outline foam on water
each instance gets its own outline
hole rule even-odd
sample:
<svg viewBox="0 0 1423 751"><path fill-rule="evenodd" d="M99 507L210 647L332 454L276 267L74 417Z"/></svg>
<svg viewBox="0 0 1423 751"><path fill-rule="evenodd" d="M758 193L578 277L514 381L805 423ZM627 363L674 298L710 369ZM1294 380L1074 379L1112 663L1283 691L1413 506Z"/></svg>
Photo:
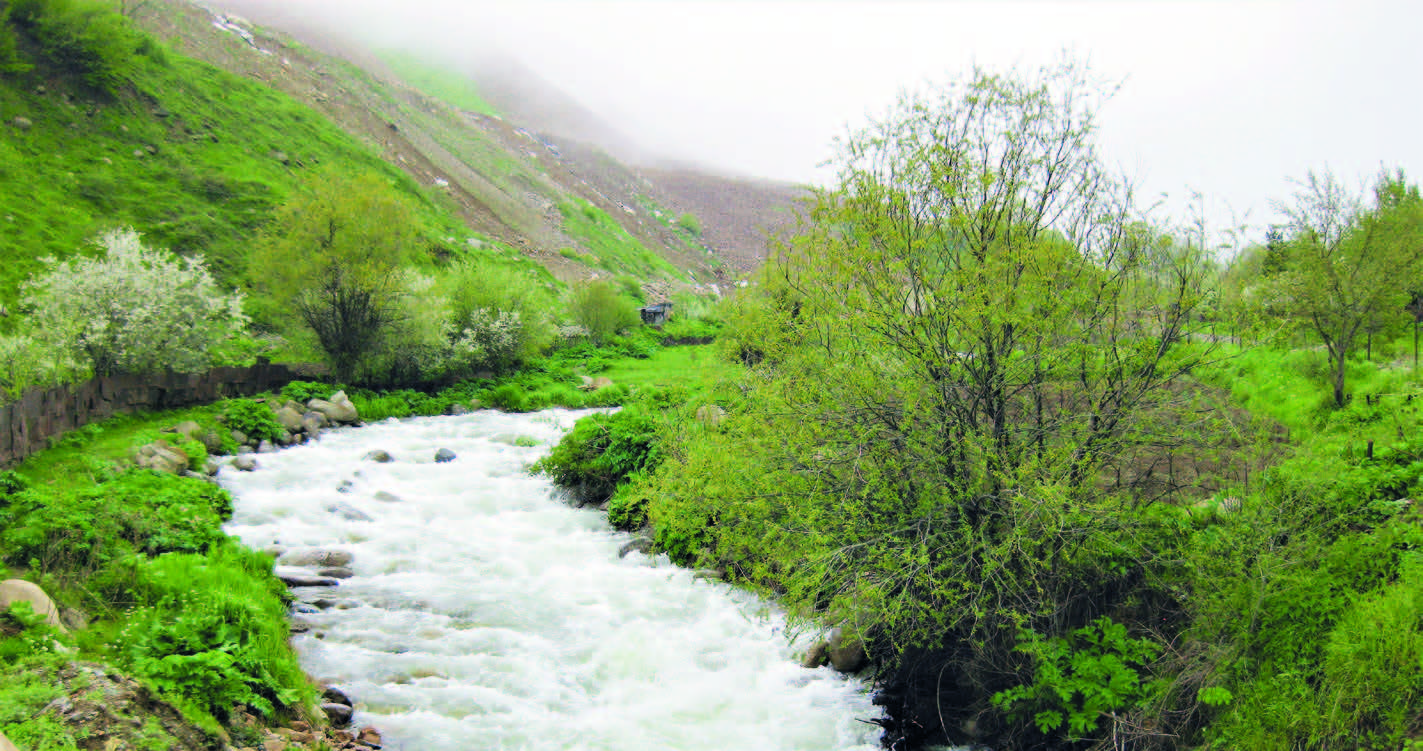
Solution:
<svg viewBox="0 0 1423 751"><path fill-rule="evenodd" d="M350 551L355 576L323 596L339 602L323 612L300 616L312 627L294 641L309 674L345 689L358 705L356 723L377 725L385 734L388 749L460 749L776 751L877 748L877 728L859 720L878 716L863 685L826 669L802 670L779 615L763 601L720 583L701 582L664 559L616 553L629 536L609 530L601 513L574 509L556 499L546 479L528 476L525 466L546 453L582 413L554 410L528 416L485 412L458 417L422 418L329 432L313 443L260 457L256 473L223 470L219 478L235 495L236 512L227 529L252 546L317 547ZM350 521L327 509L338 503L364 513L371 521ZM361 458L379 447L397 459L382 465ZM439 447L457 452L453 463L434 463ZM376 499L379 490L399 496L398 502ZM515 446L519 437L535 439L536 447Z"/></svg>

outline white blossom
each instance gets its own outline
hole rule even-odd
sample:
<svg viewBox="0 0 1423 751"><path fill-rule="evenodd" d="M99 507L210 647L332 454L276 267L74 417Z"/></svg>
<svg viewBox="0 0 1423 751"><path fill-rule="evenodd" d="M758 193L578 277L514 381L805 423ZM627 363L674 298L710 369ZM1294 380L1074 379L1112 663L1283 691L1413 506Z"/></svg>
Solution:
<svg viewBox="0 0 1423 751"><path fill-rule="evenodd" d="M34 308L34 331L39 338L91 364L97 376L116 373L191 372L203 370L212 363L212 349L242 332L248 319L243 313L241 294L222 294L199 257L181 259L168 252L144 247L138 233L128 228L100 235L96 243L107 251L102 258L79 258L60 263L51 258L43 259L50 271L26 284L26 302Z"/></svg>

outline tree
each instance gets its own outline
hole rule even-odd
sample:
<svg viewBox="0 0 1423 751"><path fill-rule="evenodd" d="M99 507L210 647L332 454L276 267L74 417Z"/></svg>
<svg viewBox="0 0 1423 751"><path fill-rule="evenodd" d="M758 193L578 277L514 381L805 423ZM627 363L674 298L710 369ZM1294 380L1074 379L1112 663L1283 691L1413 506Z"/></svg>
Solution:
<svg viewBox="0 0 1423 751"><path fill-rule="evenodd" d="M506 371L541 353L553 341L554 329L551 317L552 298L530 272L492 263L462 263L451 269L446 284L450 290L452 328L459 350L472 353L471 364L480 369Z"/></svg>
<svg viewBox="0 0 1423 751"><path fill-rule="evenodd" d="M402 319L401 299L405 286L404 270L414 257L417 236L413 208L377 176L328 173L312 178L280 208L252 260L249 275L253 283L269 289L274 298L286 302L315 337L330 360L336 378L344 382L355 377L365 358L380 351L393 325Z"/></svg>
<svg viewBox="0 0 1423 751"><path fill-rule="evenodd" d="M199 258L180 259L167 252L145 247L132 228L103 234L96 242L106 252L102 258L81 258L61 263L47 258L48 272L26 284L26 304L34 308L32 328L36 335L92 366L96 375L105 376L117 373L197 372L213 364L222 345L242 332L247 320L240 295L221 292Z"/></svg>
<svg viewBox="0 0 1423 751"><path fill-rule="evenodd" d="M617 289L605 280L594 280L575 284L570 292L569 311L575 323L582 328L595 343L601 343L621 330L637 324L638 315L632 304L618 293Z"/></svg>
<svg viewBox="0 0 1423 751"><path fill-rule="evenodd" d="M1411 297L1409 281L1423 258L1423 204L1416 187L1408 186L1401 171L1382 174L1375 186L1373 208L1366 208L1361 198L1347 190L1331 173L1308 172L1290 204L1277 204L1288 220L1289 237L1282 272L1276 275L1274 293L1278 307L1312 331L1325 347L1329 357L1334 405L1346 404L1346 365L1361 336L1402 318Z"/></svg>
<svg viewBox="0 0 1423 751"><path fill-rule="evenodd" d="M672 455L650 510L662 546L685 557L690 540L705 540L707 561L785 593L789 608L821 612L868 637L881 654L899 654L900 715L927 728L992 711L990 696L1033 678L1016 648L1022 629L1059 639L1153 587L1154 548L1139 541L1148 506L1179 491L1172 480L1150 469L1170 448L1210 441L1187 406L1189 371L1211 355L1209 345L1184 346L1207 296L1208 257L1200 248L1159 231L1134 207L1130 186L1105 168L1094 147L1095 109L1109 91L1078 66L1066 64L1027 75L996 75L980 70L958 85L903 99L890 115L842 141L839 186L818 194L800 234L778 249L763 272L752 322L732 322L745 361L759 363L745 384L754 412L719 429L734 434L691 456ZM1112 732L1127 733L1129 704L1112 708Z"/></svg>

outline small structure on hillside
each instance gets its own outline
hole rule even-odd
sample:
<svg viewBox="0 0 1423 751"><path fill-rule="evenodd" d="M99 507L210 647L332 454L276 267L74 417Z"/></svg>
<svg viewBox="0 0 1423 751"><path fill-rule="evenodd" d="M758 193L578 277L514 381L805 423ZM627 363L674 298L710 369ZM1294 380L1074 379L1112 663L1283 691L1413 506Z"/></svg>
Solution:
<svg viewBox="0 0 1423 751"><path fill-rule="evenodd" d="M656 326L662 326L670 320L672 313L673 303L669 302L662 302L656 304L643 307L638 310L642 321L646 324Z"/></svg>

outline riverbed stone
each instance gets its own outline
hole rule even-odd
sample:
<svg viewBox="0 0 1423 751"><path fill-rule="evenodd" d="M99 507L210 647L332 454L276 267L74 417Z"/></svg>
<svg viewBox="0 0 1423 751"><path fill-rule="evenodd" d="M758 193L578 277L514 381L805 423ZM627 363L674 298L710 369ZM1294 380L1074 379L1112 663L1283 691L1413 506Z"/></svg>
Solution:
<svg viewBox="0 0 1423 751"><path fill-rule="evenodd" d="M270 441L265 439L258 443L256 452L259 454L264 454L275 453L277 450L277 446Z"/></svg>
<svg viewBox="0 0 1423 751"><path fill-rule="evenodd" d="M828 641L830 662L836 671L843 673L852 673L857 672L865 667L868 661L863 641L859 638L851 636L843 627L835 627L831 632Z"/></svg>
<svg viewBox="0 0 1423 751"><path fill-rule="evenodd" d="M321 414L310 410L302 415L301 423L303 431L310 437L316 437L329 424Z"/></svg>
<svg viewBox="0 0 1423 751"><path fill-rule="evenodd" d="M349 551L318 548L289 551L278 560L281 565L300 567L332 567L347 566L353 562L354 556Z"/></svg>
<svg viewBox="0 0 1423 751"><path fill-rule="evenodd" d="M347 706L354 706L354 703L343 690L334 686L327 686L323 688L322 697L326 703L330 703L341 704Z"/></svg>
<svg viewBox="0 0 1423 751"><path fill-rule="evenodd" d="M336 502L326 506L326 510L331 513L335 514L346 520L351 521L369 522L374 520L369 515L348 503L342 502Z"/></svg>
<svg viewBox="0 0 1423 751"><path fill-rule="evenodd" d="M361 729L357 736L357 743L370 748L380 749L383 741L380 731L373 727L368 726Z"/></svg>
<svg viewBox="0 0 1423 751"><path fill-rule="evenodd" d="M398 503L403 502L404 499L392 493L382 490L378 490L373 496L374 500L389 503Z"/></svg>
<svg viewBox="0 0 1423 751"><path fill-rule="evenodd" d="M389 463L394 461L393 456L387 451L383 449L375 449L366 453L362 458L367 461L371 461L377 463Z"/></svg>
<svg viewBox="0 0 1423 751"><path fill-rule="evenodd" d="M454 461L457 457L454 451L447 448L440 448L436 453L434 459L435 463L446 463Z"/></svg>
<svg viewBox="0 0 1423 751"><path fill-rule="evenodd" d="M352 578L355 574L351 568L342 566L318 569L317 575L327 577L338 579L347 579Z"/></svg>
<svg viewBox="0 0 1423 751"><path fill-rule="evenodd" d="M6 611L13 603L28 602L36 615L44 617L46 623L63 631L67 630L61 621L59 611L52 599L37 585L29 581L18 579L10 579L0 582L0 612Z"/></svg>
<svg viewBox="0 0 1423 751"><path fill-rule="evenodd" d="M143 446L136 450L134 458L136 464L141 467L171 474L180 474L189 468L189 456L181 449L173 446L162 439Z"/></svg>
<svg viewBox="0 0 1423 751"><path fill-rule="evenodd" d="M300 572L286 571L275 571L276 577L289 587L334 587L339 585L339 581L334 578L314 575Z"/></svg>
<svg viewBox="0 0 1423 751"><path fill-rule="evenodd" d="M301 432L304 430L302 413L290 406L284 406L274 412L274 419L280 424L289 432Z"/></svg>
<svg viewBox="0 0 1423 751"><path fill-rule="evenodd" d="M344 391L338 391L327 400L313 399L306 404L309 409L323 414L331 423L346 424L353 424L359 421L359 415L357 409L347 396Z"/></svg>
<svg viewBox="0 0 1423 751"><path fill-rule="evenodd" d="M353 713L352 707L344 704L330 703L324 703L319 707L326 715L333 726L340 727L346 726L350 723Z"/></svg>
<svg viewBox="0 0 1423 751"><path fill-rule="evenodd" d="M650 538L644 536L640 536L620 546L618 553L619 558L623 558L631 553L636 552L646 555L650 554L654 545L654 541Z"/></svg>
<svg viewBox="0 0 1423 751"><path fill-rule="evenodd" d="M824 640L820 640L811 647L805 654L800 665L804 668L811 669L819 668L828 662L830 649L828 641Z"/></svg>
<svg viewBox="0 0 1423 751"><path fill-rule="evenodd" d="M255 470L258 465L257 461L253 455L249 453L247 454L240 454L233 459L232 466L239 471L249 472Z"/></svg>

